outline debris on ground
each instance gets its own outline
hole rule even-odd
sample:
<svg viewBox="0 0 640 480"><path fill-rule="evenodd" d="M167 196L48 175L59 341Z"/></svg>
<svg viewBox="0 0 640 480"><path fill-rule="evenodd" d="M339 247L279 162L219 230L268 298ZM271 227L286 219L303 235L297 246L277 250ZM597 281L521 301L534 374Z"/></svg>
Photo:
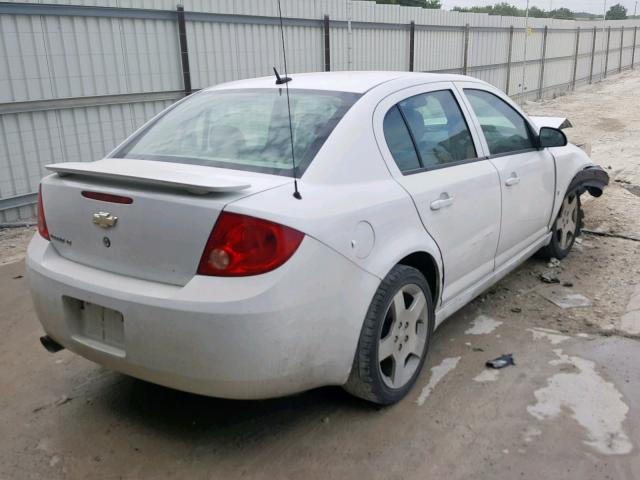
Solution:
<svg viewBox="0 0 640 480"><path fill-rule="evenodd" d="M514 307L510 309L512 311L510 312L517 313L521 313L522 311L523 310L519 307Z"/></svg>
<svg viewBox="0 0 640 480"><path fill-rule="evenodd" d="M558 258L550 258L549 263L546 265L550 268L556 268L560 266L560 260L556 259Z"/></svg>
<svg viewBox="0 0 640 480"><path fill-rule="evenodd" d="M547 270L539 275L539 279L544 283L553 284L560 283L560 281L556 273L550 270Z"/></svg>
<svg viewBox="0 0 640 480"><path fill-rule="evenodd" d="M487 361L485 365L490 368L496 369L500 369L504 368L508 366L516 366L513 358L513 354L503 354L503 355L492 360Z"/></svg>
<svg viewBox="0 0 640 480"><path fill-rule="evenodd" d="M573 283L568 281L566 281L561 284L565 287L571 288L572 286L573 288Z"/></svg>
<svg viewBox="0 0 640 480"><path fill-rule="evenodd" d="M542 297L559 307L563 309L582 307L589 307L592 305L592 301L588 298L581 294L572 292L572 291L565 288L552 288L541 291L540 293Z"/></svg>
<svg viewBox="0 0 640 480"><path fill-rule="evenodd" d="M72 399L71 397L65 396L60 397L55 403L56 406L61 406L71 401Z"/></svg>

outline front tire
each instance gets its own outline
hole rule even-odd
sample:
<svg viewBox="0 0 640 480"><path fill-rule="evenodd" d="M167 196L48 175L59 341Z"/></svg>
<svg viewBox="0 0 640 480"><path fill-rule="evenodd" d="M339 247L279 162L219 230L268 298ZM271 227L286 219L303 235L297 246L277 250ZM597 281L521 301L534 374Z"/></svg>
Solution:
<svg viewBox="0 0 640 480"><path fill-rule="evenodd" d="M423 275L417 269L404 265L396 265L381 283L372 300L363 325L350 376L344 387L349 393L377 404L386 405L398 402L411 390L424 364L435 323L432 298L429 286Z"/></svg>
<svg viewBox="0 0 640 480"><path fill-rule="evenodd" d="M568 255L576 239L580 234L584 215L581 208L580 197L577 191L567 192L556 219L552 227L553 234L550 243L540 251L542 257L562 259Z"/></svg>

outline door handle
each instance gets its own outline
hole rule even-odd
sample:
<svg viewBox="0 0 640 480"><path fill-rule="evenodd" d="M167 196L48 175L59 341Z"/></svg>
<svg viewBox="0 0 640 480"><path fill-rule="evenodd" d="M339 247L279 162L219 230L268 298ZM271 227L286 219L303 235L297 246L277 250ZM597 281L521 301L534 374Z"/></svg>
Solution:
<svg viewBox="0 0 640 480"><path fill-rule="evenodd" d="M442 208L448 207L452 205L454 201L454 197L450 196L444 191L440 196L440 198L431 202L430 206L431 210L438 210Z"/></svg>
<svg viewBox="0 0 640 480"><path fill-rule="evenodd" d="M509 187L512 186L516 185L520 183L520 179L514 171L509 178L505 181L505 185Z"/></svg>

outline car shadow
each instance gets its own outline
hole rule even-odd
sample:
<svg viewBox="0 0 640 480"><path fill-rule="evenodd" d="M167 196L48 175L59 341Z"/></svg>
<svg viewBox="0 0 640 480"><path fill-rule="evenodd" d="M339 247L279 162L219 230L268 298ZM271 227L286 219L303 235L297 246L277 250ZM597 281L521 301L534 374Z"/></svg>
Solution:
<svg viewBox="0 0 640 480"><path fill-rule="evenodd" d="M135 423L138 427L181 440L204 440L210 445L233 447L239 443L258 442L294 429L302 423L312 428L330 422L333 415L346 413L367 415L381 408L350 396L339 387L325 387L282 398L250 401L221 399L188 393L157 385L113 372L107 375L89 407L99 409L108 417L114 417L117 422Z"/></svg>

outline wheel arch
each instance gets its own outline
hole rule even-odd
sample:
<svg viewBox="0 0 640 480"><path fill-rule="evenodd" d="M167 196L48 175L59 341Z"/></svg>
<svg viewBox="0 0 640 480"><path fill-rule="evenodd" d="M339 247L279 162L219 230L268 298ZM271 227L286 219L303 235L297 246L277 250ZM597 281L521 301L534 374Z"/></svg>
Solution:
<svg viewBox="0 0 640 480"><path fill-rule="evenodd" d="M425 278L431 290L432 297L434 308L437 306L440 295L442 281L438 264L432 255L424 251L417 251L403 257L397 264L400 264L412 267L420 271Z"/></svg>
<svg viewBox="0 0 640 480"><path fill-rule="evenodd" d="M609 183L609 175L600 167L596 165L586 167L575 174L566 191L567 193L577 189L579 196L587 190L593 197L599 197L603 194L604 189Z"/></svg>

